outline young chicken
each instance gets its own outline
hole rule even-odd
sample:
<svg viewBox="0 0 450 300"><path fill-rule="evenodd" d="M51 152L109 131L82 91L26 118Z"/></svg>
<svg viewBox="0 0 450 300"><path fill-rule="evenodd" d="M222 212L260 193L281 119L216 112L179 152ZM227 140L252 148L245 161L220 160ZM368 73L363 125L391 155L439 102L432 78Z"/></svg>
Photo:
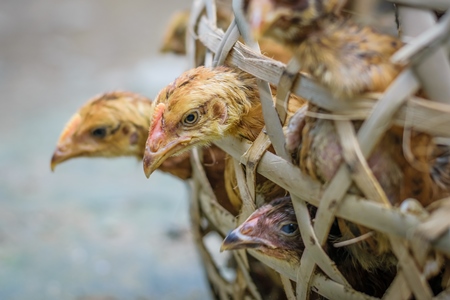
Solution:
<svg viewBox="0 0 450 300"><path fill-rule="evenodd" d="M255 77L238 69L221 66L214 68L197 67L184 73L159 93L154 103L151 123L144 158L144 170L147 177L168 158L172 156L181 154L195 146L206 146L226 136L232 136L254 141L264 126L264 120L262 116L262 108L259 98L259 91ZM290 110L296 110L307 102L297 97L291 97L289 104ZM267 190L267 185L277 186L260 176L256 185L257 191ZM227 189L230 199L236 208L240 208L241 200L234 190ZM285 194L285 190L272 188L270 196ZM226 178L226 182L235 182L235 178ZM228 165L227 170L234 169L233 165ZM230 172L230 176L234 176L234 172ZM227 161L232 164L232 160Z"/></svg>
<svg viewBox="0 0 450 300"><path fill-rule="evenodd" d="M170 19L167 27L164 34L163 43L160 50L163 53L172 53L180 55L186 55L186 41L187 29L189 21L190 15L190 10L182 10L174 13ZM230 23L232 19L232 12L225 8L219 7L217 10L217 27L226 30ZM203 56L204 54L204 48L203 50Z"/></svg>
<svg viewBox="0 0 450 300"><path fill-rule="evenodd" d="M166 53L172 53L180 55L186 55L186 42L187 26L189 21L190 11L188 10L184 10L182 11L178 11L172 14L164 34L162 45L159 52Z"/></svg>
<svg viewBox="0 0 450 300"><path fill-rule="evenodd" d="M302 238L299 231L293 206L290 197L285 197L274 200L258 209L245 221L238 227L229 233L224 240L221 247L221 251L227 250L246 249L255 249L269 256L288 261L291 265L298 265L305 248ZM355 264L344 248L334 248L333 242L340 239L340 234L338 226L334 224L327 242L325 249L330 257L335 261L337 267L347 279L350 284L357 290L372 296L381 297L394 278L396 271L395 267L388 269L377 269L370 272L366 271L360 265ZM310 207L310 215L315 216L315 207Z"/></svg>
<svg viewBox="0 0 450 300"><path fill-rule="evenodd" d="M135 93L120 91L116 91L100 95L90 100L79 109L68 122L60 137L51 160L52 171L59 164L70 159L78 157L108 157L135 156L139 161L143 158L150 120L152 101ZM237 213L229 203L225 190L224 174L225 162L225 152L213 145L204 151L203 158L206 174L217 196L219 202L232 213ZM192 172L189 153L185 153L179 156L169 158L160 165L158 169L171 174L183 180L191 178Z"/></svg>
<svg viewBox="0 0 450 300"><path fill-rule="evenodd" d="M302 70L310 74L323 85L327 86L335 96L349 98L365 92L383 92L403 68L398 65L392 64L389 59L403 44L396 38L377 32L369 26L360 26L348 18L344 18L339 15L340 10L347 0L299 0L293 1L271 0L250 0L247 8L247 12L251 27L256 36L262 35L272 37L293 50L294 54L302 65Z"/></svg>
<svg viewBox="0 0 450 300"><path fill-rule="evenodd" d="M190 13L187 9L183 11L177 12L173 15L165 32L163 42L161 49L161 53L172 53L180 55L186 55L186 36ZM259 42L261 53L268 57L284 62L288 62L292 57L293 53L288 49L280 44L269 38L265 38L261 37ZM233 16L231 10L220 7L217 10L217 27L225 31L231 22ZM196 61L201 62L205 55L206 49L200 42L197 42L196 47L197 51L196 56Z"/></svg>
<svg viewBox="0 0 450 300"><path fill-rule="evenodd" d="M134 93L122 91L116 91L97 96L90 100L75 113L66 125L60 137L51 160L51 167L52 171L59 164L70 159L78 157L107 157L134 156L140 160L143 156L149 123L148 114L151 108L151 100ZM191 175L191 168L188 155L183 155L160 166L160 170L170 173L182 179L188 179Z"/></svg>
<svg viewBox="0 0 450 300"><path fill-rule="evenodd" d="M186 55L186 43L187 31L190 15L190 10L184 10L179 12L174 13L169 22L169 24L165 32L164 37L163 44L160 51L163 53L173 53L179 55ZM232 15L228 10L219 8L217 11L217 26L225 30L231 22ZM196 64L202 64L206 53L206 49L204 45L198 41L196 41L196 52L195 56Z"/></svg>

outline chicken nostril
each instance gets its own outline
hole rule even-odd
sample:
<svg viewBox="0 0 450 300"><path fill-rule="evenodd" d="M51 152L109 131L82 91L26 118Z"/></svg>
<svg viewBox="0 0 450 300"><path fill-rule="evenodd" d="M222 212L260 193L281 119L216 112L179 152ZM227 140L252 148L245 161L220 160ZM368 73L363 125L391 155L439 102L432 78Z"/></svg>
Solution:
<svg viewBox="0 0 450 300"><path fill-rule="evenodd" d="M150 141L149 145L148 149L149 147L150 152L158 152L159 149L162 141L161 139L157 139L159 140L154 140Z"/></svg>
<svg viewBox="0 0 450 300"><path fill-rule="evenodd" d="M244 235L248 235L248 234L252 233L253 229L253 226L245 225L241 228L241 233Z"/></svg>
<svg viewBox="0 0 450 300"><path fill-rule="evenodd" d="M60 156L64 155L65 152L67 152L67 147L58 146L55 150L54 152L54 156Z"/></svg>

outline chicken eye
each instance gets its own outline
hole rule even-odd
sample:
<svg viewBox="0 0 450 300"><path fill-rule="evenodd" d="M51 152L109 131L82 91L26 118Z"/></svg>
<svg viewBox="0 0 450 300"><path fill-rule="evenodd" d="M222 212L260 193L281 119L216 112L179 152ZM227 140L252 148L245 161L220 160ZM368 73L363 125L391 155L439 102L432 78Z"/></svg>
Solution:
<svg viewBox="0 0 450 300"><path fill-rule="evenodd" d="M196 124L199 118L199 114L198 111L191 111L184 117L182 122L184 126L185 125L190 126Z"/></svg>
<svg viewBox="0 0 450 300"><path fill-rule="evenodd" d="M290 224L283 225L281 228L282 233L286 234L287 235L293 235L298 229L298 225L294 223L288 223Z"/></svg>
<svg viewBox="0 0 450 300"><path fill-rule="evenodd" d="M106 136L107 132L106 128L102 127L98 127L100 128L97 128L91 131L91 135L96 138L104 138Z"/></svg>

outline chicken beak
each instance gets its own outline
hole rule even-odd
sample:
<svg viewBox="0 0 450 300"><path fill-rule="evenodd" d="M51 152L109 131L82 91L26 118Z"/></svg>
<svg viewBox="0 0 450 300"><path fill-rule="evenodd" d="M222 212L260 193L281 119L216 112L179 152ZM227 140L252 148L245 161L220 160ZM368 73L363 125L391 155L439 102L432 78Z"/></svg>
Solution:
<svg viewBox="0 0 450 300"><path fill-rule="evenodd" d="M260 238L256 237L252 237L241 233L238 227L229 233L225 238L221 245L220 252L228 250L234 250L245 249L254 248L252 249L259 248L265 246L269 248L277 248L270 241Z"/></svg>
<svg viewBox="0 0 450 300"><path fill-rule="evenodd" d="M151 146L152 142L149 138L147 141L145 151L143 159L143 163L144 173L148 179L152 173L168 158L172 156L177 154L185 149L185 147L189 144L190 138L179 138L175 140L162 147L155 150L155 148Z"/></svg>
<svg viewBox="0 0 450 300"><path fill-rule="evenodd" d="M247 245L249 245L250 238L247 236L241 234L237 228L229 233L225 238L222 243L220 250L220 252L222 252L228 250L235 250L242 249L246 248Z"/></svg>
<svg viewBox="0 0 450 300"><path fill-rule="evenodd" d="M55 167L59 164L69 159L77 157L81 155L78 150L73 148L72 137L81 123L81 118L78 113L73 116L66 125L60 136L58 141L57 146L52 156L50 166L52 171L54 171Z"/></svg>
<svg viewBox="0 0 450 300"><path fill-rule="evenodd" d="M191 137L178 137L170 141L164 145L166 137L162 132L155 133L151 131L145 145L145 151L143 161L145 177L146 175L148 179L152 173L168 158L174 155L176 155L185 150L191 140ZM157 125L156 130L159 130Z"/></svg>
<svg viewBox="0 0 450 300"><path fill-rule="evenodd" d="M53 172L57 165L58 165L63 162L73 158L81 156L81 153L77 153L77 151L73 151L70 148L57 146L57 147L52 155L50 167L51 165L51 171Z"/></svg>
<svg viewBox="0 0 450 300"><path fill-rule="evenodd" d="M65 156L59 147L57 147L52 156L51 160L51 164L50 164L52 173L55 170L56 166L66 160Z"/></svg>
<svg viewBox="0 0 450 300"><path fill-rule="evenodd" d="M222 243L220 250L222 252L226 250L234 250L252 248L258 248L264 246L271 248L277 248L271 242L265 239L251 235L255 232L254 227L257 223L256 220L251 220L251 215L250 218L234 230L227 235Z"/></svg>

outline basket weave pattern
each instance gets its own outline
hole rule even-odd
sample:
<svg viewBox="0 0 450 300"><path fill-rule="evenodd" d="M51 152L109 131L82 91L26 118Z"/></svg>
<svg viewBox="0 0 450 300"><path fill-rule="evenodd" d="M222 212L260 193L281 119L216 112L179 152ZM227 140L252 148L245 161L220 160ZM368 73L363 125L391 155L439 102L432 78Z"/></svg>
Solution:
<svg viewBox="0 0 450 300"><path fill-rule="evenodd" d="M405 299L413 295L418 299L425 299L450 297L450 290L434 296L428 283L425 265L428 252L438 250L438 256L450 254L450 223L445 213L423 211L421 215L406 212L385 202L377 190L377 183L365 159L393 123L415 131L427 133L444 141L450 137L450 69L448 59L448 37L450 33L450 15L444 15L438 23L430 22L431 9L446 9L450 7L450 0L398 0L401 25L403 36L414 36L391 58L394 63L410 63L383 94L369 94L351 102L335 98L325 89L306 76L299 73L300 63L293 59L287 65L261 55L257 44L252 40L240 7L241 1L233 1L235 19L225 33L216 28L215 5L214 0L193 0L187 45L191 66L195 67L196 42L201 42L207 49L204 64L208 66L226 64L238 67L260 79L259 85L266 128L253 144L230 137L215 143L234 158L236 166L245 165L245 173L241 167L235 168L243 206L241 214L236 218L218 204L201 164L199 150L193 150L192 161L194 168L193 193L191 207L191 218L195 237L204 262L209 281L219 299L262 299L249 274L248 253L279 273L288 299L308 299L310 289L330 299L374 299L352 289L321 246L327 238L331 223L338 217L386 234L398 261L398 273L382 299ZM301 234L306 248L298 267L251 250L232 251L237 264L235 281L230 282L223 278L204 244L204 236L212 231L225 235L248 217L255 210L255 176L257 172L289 191L292 198ZM333 121L343 149L343 163L334 177L325 187L301 172L299 168L291 164L285 149L281 121L286 118L287 97L290 92L299 95L314 104L331 112L328 117ZM305 202L319 207L313 226ZM349 194L348 190L353 182L364 192L364 198ZM277 86L277 102L274 108L269 83ZM424 89L433 101L414 96L419 88ZM351 120L365 120L357 134ZM276 154L266 151L272 143ZM296 289L292 287L290 280L296 281ZM238 41L241 36L246 44Z"/></svg>

